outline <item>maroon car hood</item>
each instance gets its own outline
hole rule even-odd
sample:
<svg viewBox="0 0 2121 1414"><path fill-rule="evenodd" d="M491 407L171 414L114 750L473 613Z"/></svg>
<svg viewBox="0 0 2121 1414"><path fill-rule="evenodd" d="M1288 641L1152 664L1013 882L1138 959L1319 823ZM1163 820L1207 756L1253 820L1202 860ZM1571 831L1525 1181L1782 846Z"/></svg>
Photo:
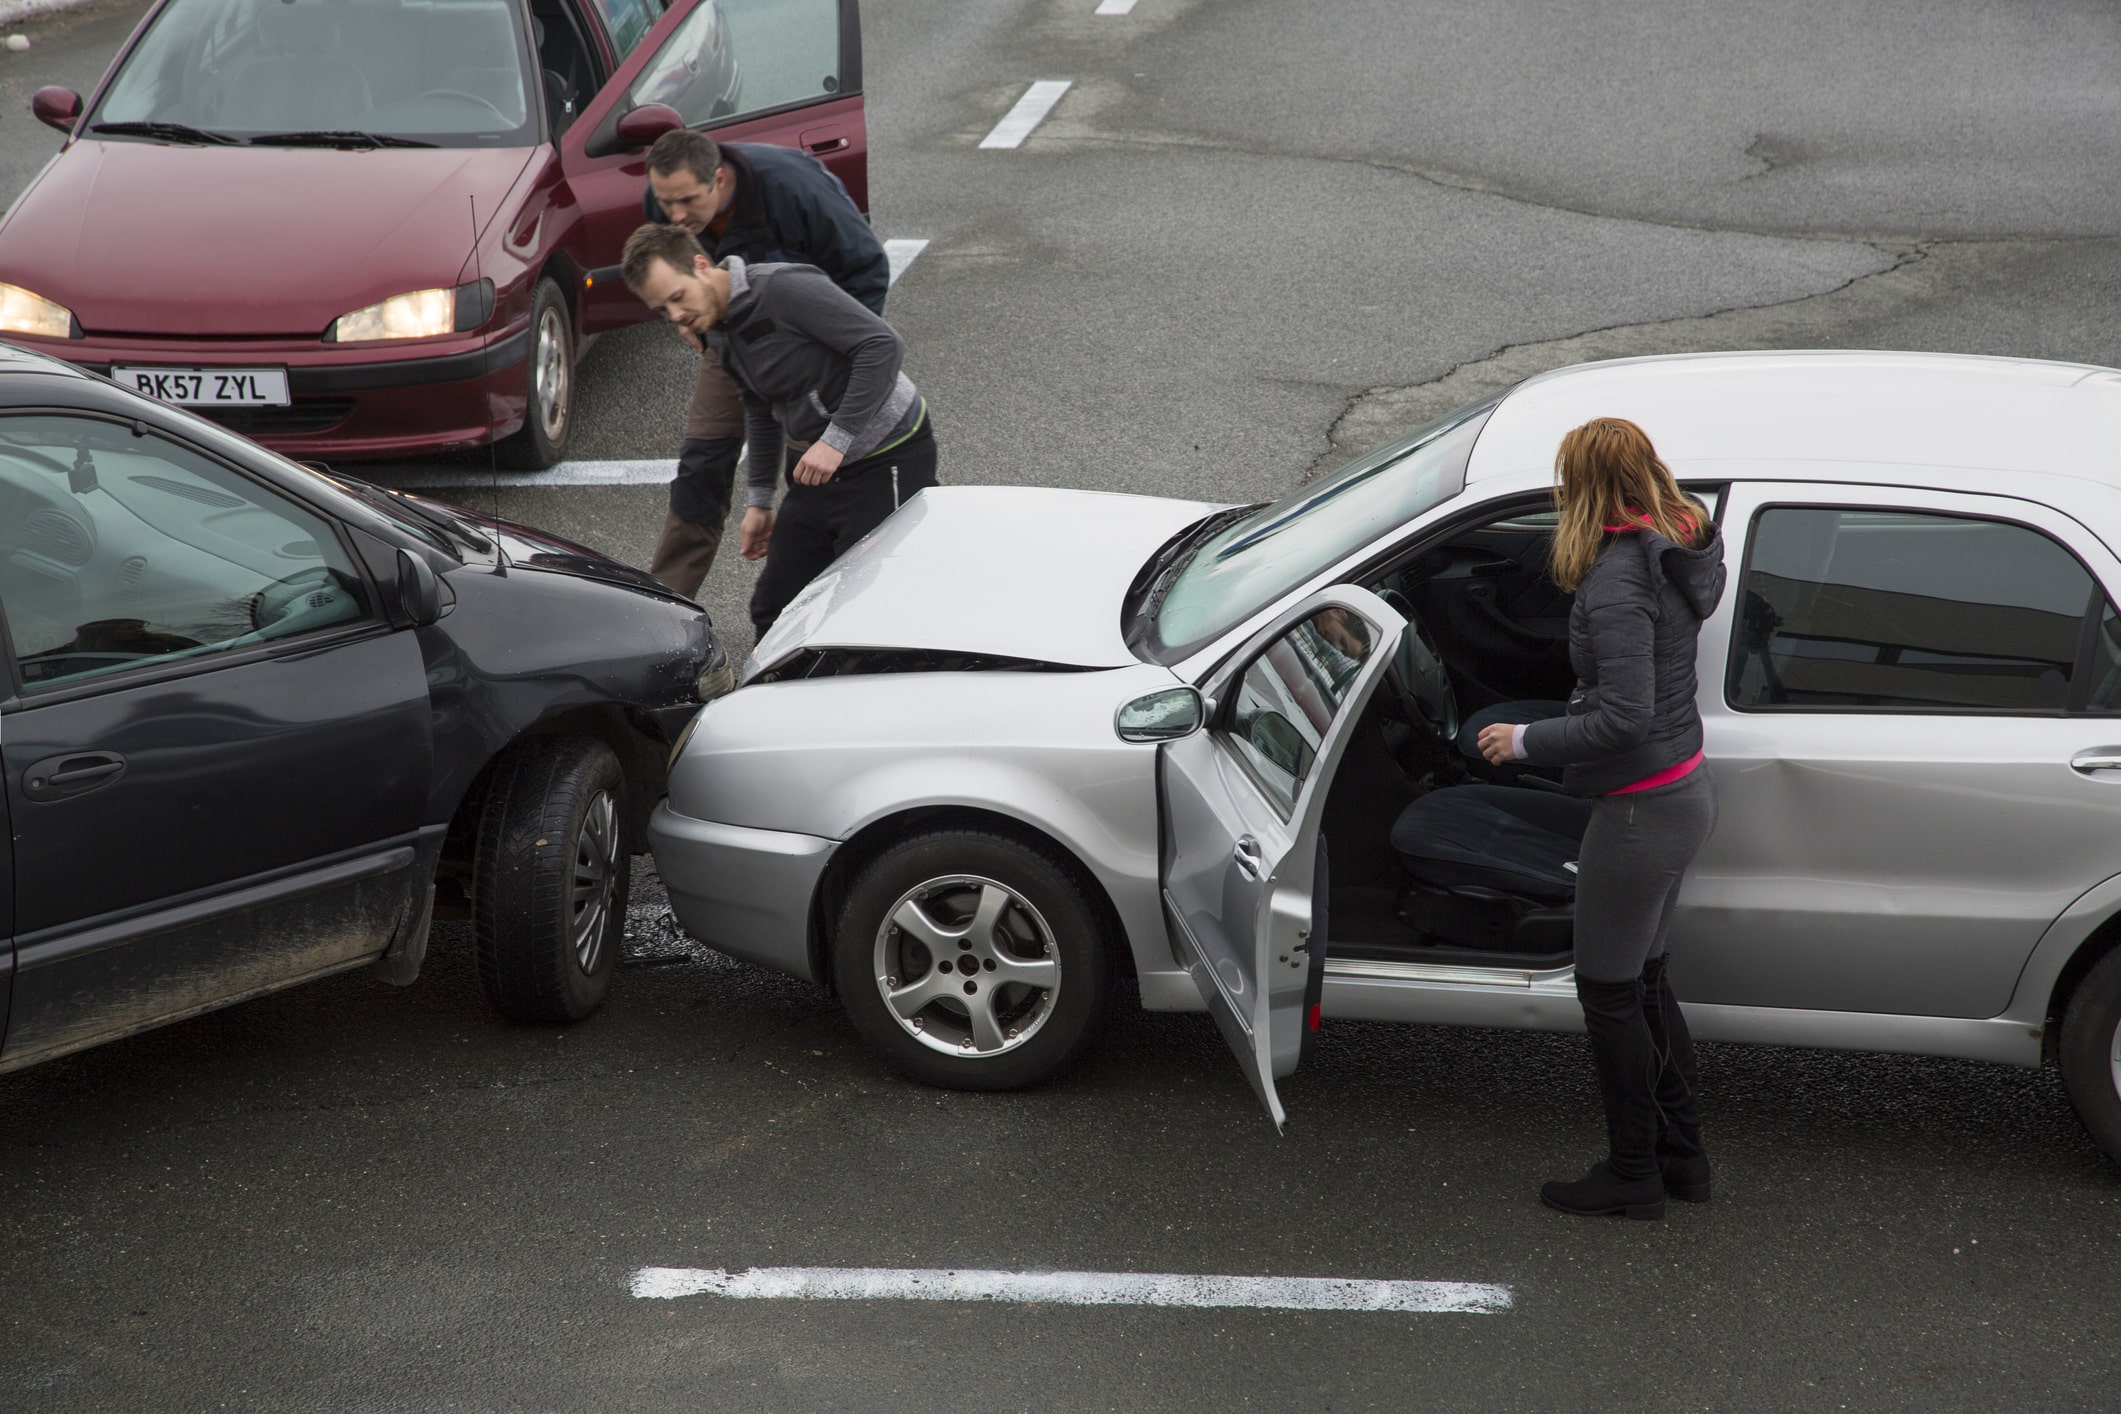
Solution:
<svg viewBox="0 0 2121 1414"><path fill-rule="evenodd" d="M87 334L318 337L337 316L398 293L456 284L472 250L474 196L480 228L488 225L537 149L333 149L188 147L144 142L86 140L64 151L0 226L0 276L71 308Z"/></svg>

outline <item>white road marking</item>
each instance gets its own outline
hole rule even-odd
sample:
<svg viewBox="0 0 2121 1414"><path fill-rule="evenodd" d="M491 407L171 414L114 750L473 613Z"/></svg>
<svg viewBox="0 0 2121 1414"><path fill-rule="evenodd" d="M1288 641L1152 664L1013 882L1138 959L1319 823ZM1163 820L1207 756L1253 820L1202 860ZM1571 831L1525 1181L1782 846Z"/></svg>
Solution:
<svg viewBox="0 0 2121 1414"><path fill-rule="evenodd" d="M895 284L917 257L930 242L926 239L895 239L882 242L889 264L889 282Z"/></svg>
<svg viewBox="0 0 2121 1414"><path fill-rule="evenodd" d="M1018 147L1050 112L1073 82L1063 80L1042 80L1033 83L1024 95L1001 121L979 144L980 149L1013 149Z"/></svg>
<svg viewBox="0 0 2121 1414"><path fill-rule="evenodd" d="M1099 16L1124 16L1130 13L1137 0L1102 0L1094 13Z"/></svg>
<svg viewBox="0 0 2121 1414"><path fill-rule="evenodd" d="M602 460L564 461L545 471L493 471L482 468L424 468L391 466L375 468L372 474L355 464L346 465L350 475L367 475L381 484L428 489L461 488L640 485L669 483L675 472L675 458L657 460Z"/></svg>
<svg viewBox="0 0 2121 1414"><path fill-rule="evenodd" d="M1017 1303L1491 1314L1511 1311L1514 1299L1506 1286L1484 1283L1132 1273L805 1267L754 1268L735 1272L722 1269L645 1267L632 1274L631 1291L636 1298L666 1300L701 1294L746 1299L987 1301Z"/></svg>

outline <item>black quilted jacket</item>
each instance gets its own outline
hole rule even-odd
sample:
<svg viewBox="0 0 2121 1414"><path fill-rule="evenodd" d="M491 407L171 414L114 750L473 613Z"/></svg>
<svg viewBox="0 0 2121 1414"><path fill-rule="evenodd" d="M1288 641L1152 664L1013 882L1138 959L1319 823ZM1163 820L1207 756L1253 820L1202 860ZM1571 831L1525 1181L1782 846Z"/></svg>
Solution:
<svg viewBox="0 0 2121 1414"><path fill-rule="evenodd" d="M1645 778L1686 760L1702 748L1702 729L1696 702L1696 645L1700 623L1720 601L1726 581L1722 542L1712 528L1708 544L1692 550L1649 530L1613 534L1577 590L1570 619L1569 652L1579 681L1564 715L1531 723L1522 737L1526 759L1535 764L1564 766L1564 788L1579 796L1596 796Z"/></svg>

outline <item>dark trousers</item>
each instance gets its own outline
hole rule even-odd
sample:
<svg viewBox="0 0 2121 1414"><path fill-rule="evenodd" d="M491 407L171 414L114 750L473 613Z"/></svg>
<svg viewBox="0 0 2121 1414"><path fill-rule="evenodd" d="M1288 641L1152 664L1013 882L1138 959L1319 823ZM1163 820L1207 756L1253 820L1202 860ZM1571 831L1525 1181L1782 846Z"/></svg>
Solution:
<svg viewBox="0 0 2121 1414"><path fill-rule="evenodd" d="M918 432L897 446L857 462L844 463L829 481L814 487L790 482L776 514L765 564L749 604L755 633L762 638L789 602L832 562L920 490L936 484L937 455L929 418L924 420ZM793 466L799 454L790 453L789 466Z"/></svg>
<svg viewBox="0 0 2121 1414"><path fill-rule="evenodd" d="M711 568L724 535L742 441L742 437L686 438L681 447L676 475L670 487L670 505L665 526L650 562L649 573L683 595L695 595Z"/></svg>
<svg viewBox="0 0 2121 1414"><path fill-rule="evenodd" d="M1598 797L1580 849L1575 921L1576 981L1608 1126L1609 1168L1621 1180L1642 1180L1656 1174L1665 1159L1697 1159L1703 1152L1696 1092L1696 1063L1690 1032L1665 972L1669 931L1683 876L1715 825L1718 795L1706 761L1678 781L1643 791Z"/></svg>

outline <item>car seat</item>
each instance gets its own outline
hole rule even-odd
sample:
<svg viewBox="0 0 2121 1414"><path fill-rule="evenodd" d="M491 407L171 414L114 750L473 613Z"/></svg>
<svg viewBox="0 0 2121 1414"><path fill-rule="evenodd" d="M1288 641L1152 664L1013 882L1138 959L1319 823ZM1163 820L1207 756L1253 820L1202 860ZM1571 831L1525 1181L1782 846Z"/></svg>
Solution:
<svg viewBox="0 0 2121 1414"><path fill-rule="evenodd" d="M1454 744L1460 755L1475 761L1484 760L1478 745L1479 733L1487 726L1496 724L1521 725L1566 714L1567 702L1535 699L1499 702L1482 709L1465 718L1454 739Z"/></svg>
<svg viewBox="0 0 2121 1414"><path fill-rule="evenodd" d="M1475 784L1437 789L1417 798L1404 808L1391 829L1391 841L1410 883L1400 909L1400 920L1431 943L1518 955L1552 955L1571 949L1576 878L1573 869L1592 810L1592 801L1525 787Z"/></svg>

